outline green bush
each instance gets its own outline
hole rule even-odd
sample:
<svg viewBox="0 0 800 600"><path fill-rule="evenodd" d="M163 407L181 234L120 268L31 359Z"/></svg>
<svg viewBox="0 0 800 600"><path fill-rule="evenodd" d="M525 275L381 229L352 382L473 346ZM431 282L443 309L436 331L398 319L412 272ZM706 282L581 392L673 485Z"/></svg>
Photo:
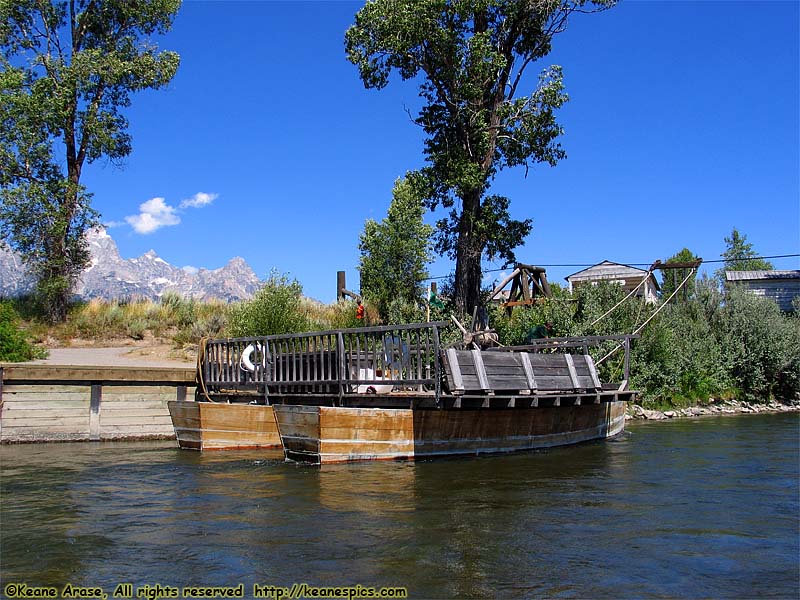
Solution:
<svg viewBox="0 0 800 600"><path fill-rule="evenodd" d="M643 401L647 404L678 406L699 401L707 401L710 397L722 395L730 387L730 380L726 370L722 347L698 301L690 302L667 306L642 332L642 336L634 345L632 355L632 385L644 393Z"/></svg>
<svg viewBox="0 0 800 600"><path fill-rule="evenodd" d="M725 294L725 302L713 322L717 336L725 352L726 365L734 384L744 398L751 400L764 400L774 397L793 398L800 394L798 367L800 363L800 319L781 313L776 303L770 299L757 296L738 286L734 286Z"/></svg>
<svg viewBox="0 0 800 600"><path fill-rule="evenodd" d="M22 362L46 357L46 351L31 344L26 333L19 328L19 316L9 302L0 302L0 361L9 362Z"/></svg>
<svg viewBox="0 0 800 600"><path fill-rule="evenodd" d="M302 286L295 280L290 280L284 275L272 274L251 300L238 303L230 308L228 331L232 337L271 335L306 331L310 329L310 322L302 306Z"/></svg>
<svg viewBox="0 0 800 600"><path fill-rule="evenodd" d="M641 391L642 404L661 407L686 405L714 398L737 396L748 400L765 401L771 398L800 399L800 316L782 314L773 300L756 296L736 287L723 294L712 280L705 278L696 282L694 293L687 301L668 305L642 330L640 339L634 342L631 357L631 386ZM490 323L498 332L502 343L508 345L523 344L529 328L549 322L553 324L553 336L630 334L654 313L658 305L646 305L638 298L628 298L610 314L593 323L626 296L619 284L601 283L597 285L579 287L573 294L556 288L552 298L540 301L532 306L515 308L510 318L501 307L493 310ZM599 366L602 381L617 381L623 378L623 353L620 349ZM618 342L606 342L602 346L589 349L596 362L618 346Z"/></svg>

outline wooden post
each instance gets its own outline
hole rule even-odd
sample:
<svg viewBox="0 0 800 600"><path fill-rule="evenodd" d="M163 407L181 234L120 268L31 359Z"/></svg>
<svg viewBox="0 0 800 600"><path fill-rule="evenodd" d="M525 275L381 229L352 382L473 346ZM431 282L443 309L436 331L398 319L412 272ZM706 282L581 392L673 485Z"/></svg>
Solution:
<svg viewBox="0 0 800 600"><path fill-rule="evenodd" d="M346 275L345 271L337 271L337 301L342 301L344 298L344 291L346 288Z"/></svg>
<svg viewBox="0 0 800 600"><path fill-rule="evenodd" d="M346 377L346 372L345 349L343 335L341 332L337 332L337 337L338 370L339 392L339 404L341 407L344 393L344 388Z"/></svg>
<svg viewBox="0 0 800 600"><path fill-rule="evenodd" d="M100 407L102 396L102 384L95 382L91 383L90 408L89 439L93 441L100 441Z"/></svg>
<svg viewBox="0 0 800 600"><path fill-rule="evenodd" d="M426 308L426 322L430 322L431 316L431 312L430 308L432 293L432 284L430 284L427 289Z"/></svg>
<svg viewBox="0 0 800 600"><path fill-rule="evenodd" d="M630 360L631 338L628 336L626 336L624 342L624 379L628 382L630 379Z"/></svg>
<svg viewBox="0 0 800 600"><path fill-rule="evenodd" d="M440 408L441 378L441 367L440 344L439 332L438 331L438 326L434 326L433 329L434 359L434 380L435 402L437 408Z"/></svg>

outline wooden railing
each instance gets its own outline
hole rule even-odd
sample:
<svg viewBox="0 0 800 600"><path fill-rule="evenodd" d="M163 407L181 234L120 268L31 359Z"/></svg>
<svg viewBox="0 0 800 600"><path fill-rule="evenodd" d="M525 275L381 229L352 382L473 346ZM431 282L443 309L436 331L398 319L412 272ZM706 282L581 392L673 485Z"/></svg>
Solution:
<svg viewBox="0 0 800 600"><path fill-rule="evenodd" d="M334 394L340 398L348 394L379 394L401 389L433 392L438 400L440 392L441 366L438 358L440 347L439 330L449 323L436 322L423 324L371 327L293 334L205 341L201 346L201 357L198 376L201 389L211 394L244 394L262 396L267 403L271 394Z"/></svg>
<svg viewBox="0 0 800 600"><path fill-rule="evenodd" d="M589 354L589 347L599 346L608 341L616 341L624 349L623 370L625 380L630 380L630 353L632 340L640 338L639 334L624 334L620 335L590 336L560 337L537 339L526 345L491 348L496 351L523 351L532 352L553 351L558 352L579 349L584 354Z"/></svg>

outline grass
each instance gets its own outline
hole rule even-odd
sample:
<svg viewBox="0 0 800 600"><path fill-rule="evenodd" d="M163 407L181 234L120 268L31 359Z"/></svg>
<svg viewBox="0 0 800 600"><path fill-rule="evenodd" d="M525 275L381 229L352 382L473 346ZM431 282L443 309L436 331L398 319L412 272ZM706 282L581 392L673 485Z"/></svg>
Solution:
<svg viewBox="0 0 800 600"><path fill-rule="evenodd" d="M123 339L141 340L152 339L171 344L180 349L195 346L202 337L230 337L229 316L234 305L217 300L205 301L184 298L176 294L165 294L159 301L141 299L125 301L97 299L76 302L70 308L65 322L53 325L48 324L37 314L29 297L5 301L20 315L21 324L30 338L39 345L67 345L73 340L78 339L102 343ZM359 326L355 317L356 305L352 302L325 304L303 298L299 310L306 318L312 329L333 329Z"/></svg>

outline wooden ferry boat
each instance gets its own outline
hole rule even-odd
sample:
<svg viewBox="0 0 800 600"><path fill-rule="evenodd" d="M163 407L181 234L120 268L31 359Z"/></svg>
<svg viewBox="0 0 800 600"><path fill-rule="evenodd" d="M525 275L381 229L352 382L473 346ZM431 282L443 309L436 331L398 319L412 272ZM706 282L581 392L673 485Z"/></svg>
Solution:
<svg viewBox="0 0 800 600"><path fill-rule="evenodd" d="M443 455L497 453L543 448L612 437L624 431L625 404L637 393L627 389L627 358L631 336L547 339L530 346L464 350L440 345L440 335L444 322L398 326L377 327L227 340L211 340L202 344L198 368L198 394L195 401L171 402L169 408L180 447L203 450L282 446L288 459L318 463L384 459L411 459ZM622 384L601 384L587 346L609 339L617 339L625 346L626 377Z"/></svg>

